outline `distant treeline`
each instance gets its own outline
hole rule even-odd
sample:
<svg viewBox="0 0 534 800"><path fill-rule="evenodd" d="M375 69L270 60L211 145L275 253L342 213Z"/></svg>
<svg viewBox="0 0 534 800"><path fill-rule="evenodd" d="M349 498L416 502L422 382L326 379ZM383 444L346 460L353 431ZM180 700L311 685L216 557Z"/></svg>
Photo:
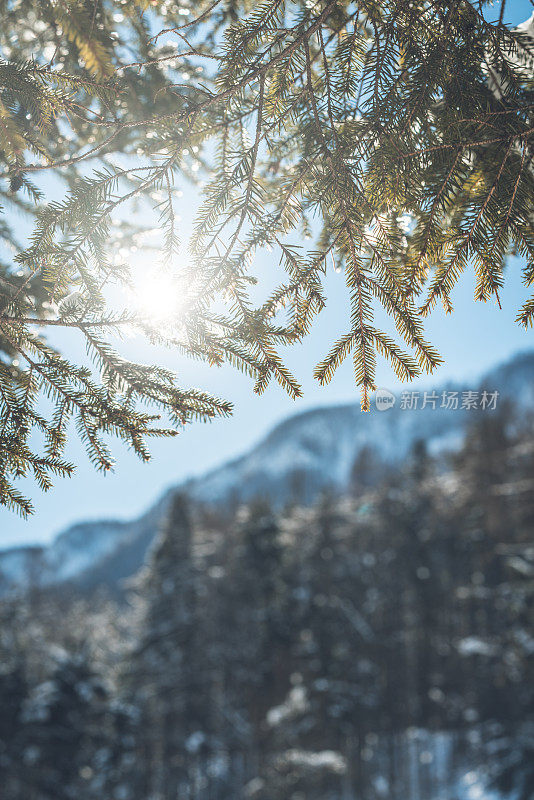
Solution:
<svg viewBox="0 0 534 800"><path fill-rule="evenodd" d="M369 449L361 453L353 467L353 494L342 498L324 495L312 509L291 505L276 515L263 500L225 516L189 509L186 497L176 495L145 570L133 581L126 607L98 595L88 600L37 590L0 605L0 765L2 796L9 800L334 800L431 800L445 791L454 799L461 791L453 784L462 769L520 800L534 798L534 539L534 437L531 427L504 405L498 413L483 415L467 432L463 446L445 465L432 459L420 441L402 470L389 471Z"/></svg>

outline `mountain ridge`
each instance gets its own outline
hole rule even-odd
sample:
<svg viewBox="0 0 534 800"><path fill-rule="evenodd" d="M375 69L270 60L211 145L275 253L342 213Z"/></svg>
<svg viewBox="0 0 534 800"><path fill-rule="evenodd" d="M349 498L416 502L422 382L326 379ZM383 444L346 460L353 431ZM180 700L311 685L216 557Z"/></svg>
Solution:
<svg viewBox="0 0 534 800"><path fill-rule="evenodd" d="M358 404L344 403L323 406L294 414L281 421L245 453L206 472L165 490L141 516L131 520L96 520L79 522L62 531L49 546L17 546L0 551L0 593L26 588L37 581L45 586L72 581L85 589L100 585L112 585L134 573L142 564L164 516L169 499L176 490L184 491L193 501L204 506L220 507L247 502L259 495L267 496L277 507L291 499L307 505L326 487L342 492L348 488L352 463L364 447L372 447L386 464L397 465L408 453L416 439L425 438L432 453L456 449L461 443L466 422L475 412L459 408L455 411L429 407L403 411L398 396L394 407L382 412L375 409L370 415L362 415ZM491 370L481 380L473 381L473 386L501 393L499 399L512 399L522 408L534 409L534 350L522 352ZM467 391L467 387L448 383L434 390L440 396L442 391ZM402 391L419 392L422 399L423 390L415 386Z"/></svg>

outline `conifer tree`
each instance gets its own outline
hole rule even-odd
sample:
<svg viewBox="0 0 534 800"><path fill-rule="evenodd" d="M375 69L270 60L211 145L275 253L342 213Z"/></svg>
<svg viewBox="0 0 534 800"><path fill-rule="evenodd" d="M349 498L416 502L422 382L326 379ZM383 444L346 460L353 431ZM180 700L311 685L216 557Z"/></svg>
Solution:
<svg viewBox="0 0 534 800"><path fill-rule="evenodd" d="M102 789L105 781L105 757L110 744L106 722L107 691L102 681L89 664L86 652L70 656L64 655L48 680L34 686L26 698L21 716L19 751L24 756L24 769L19 770L23 793L44 800L79 798L89 798Z"/></svg>
<svg viewBox="0 0 534 800"><path fill-rule="evenodd" d="M248 373L261 393L273 378L294 398L302 391L280 355L279 346L300 342L327 300L323 281L330 268L343 271L351 309L345 330L316 368L316 379L326 384L344 358L351 356L364 410L374 385L377 354L389 360L400 378L409 379L440 364L440 356L425 339L422 320L440 300L449 313L452 290L464 269L474 268L476 300L499 302L506 256L512 251L522 255L526 288L534 282L532 131L532 37L505 24L505 0L496 8L486 1L366 0L266 0L257 6L247 1L100 0L1 2L0 157L3 168L1 235L8 248L0 263L0 501L26 514L32 506L16 487L16 478L31 473L45 490L55 474L69 474L73 467L62 456L71 419L97 468L108 470L113 465L106 438L117 435L147 460L146 437L173 434L188 420L230 413L230 404L197 389L183 388L168 369L135 363L121 355L117 340L128 329L212 364L230 363ZM176 304L163 325L116 291L137 282L131 249L139 246L145 218L159 230L159 266L144 270L152 294L174 298ZM181 234L176 197L184 181L202 177L201 200L187 258L177 258ZM256 289L255 255L264 248L276 250L283 272L278 288L263 297ZM56 330L69 329L85 342L90 360L81 364L65 356L53 337ZM534 318L534 299L526 297L517 322L530 327ZM33 227L28 237L21 234L13 212L23 212ZM380 330L375 318L381 306L397 332ZM146 245L145 260L154 258Z"/></svg>
<svg viewBox="0 0 534 800"><path fill-rule="evenodd" d="M0 700L3 710L0 721L0 748L4 790L13 796L22 794L24 783L23 770L20 762L21 748L22 710L28 687L22 664L18 663L10 668L5 660L3 669L0 675Z"/></svg>
<svg viewBox="0 0 534 800"><path fill-rule="evenodd" d="M257 738L255 743L260 749L265 727L264 720L268 709L280 702L286 691L288 675L286 610L287 606L287 590L283 570L284 553L278 522L267 502L256 500L247 510L240 532L240 543L232 570L231 606L234 648L231 666L234 678L231 695L243 703L243 711Z"/></svg>
<svg viewBox="0 0 534 800"><path fill-rule="evenodd" d="M206 665L202 662L196 581L192 560L192 529L184 497L178 494L172 499L167 519L155 547L144 584L146 609L142 623L139 640L126 681L133 699L141 711L139 730L140 750L146 766L144 777L146 791L162 798L172 798L186 790L189 778L188 752L196 752L207 740L206 729L209 717L209 708L201 688Z"/></svg>

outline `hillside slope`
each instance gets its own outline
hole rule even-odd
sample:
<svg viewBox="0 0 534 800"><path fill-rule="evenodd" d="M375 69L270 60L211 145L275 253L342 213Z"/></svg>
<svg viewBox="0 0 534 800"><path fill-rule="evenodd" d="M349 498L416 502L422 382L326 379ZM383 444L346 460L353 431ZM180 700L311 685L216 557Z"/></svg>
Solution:
<svg viewBox="0 0 534 800"><path fill-rule="evenodd" d="M327 487L340 491L346 489L355 458L364 447L371 446L385 462L393 466L402 463L416 439L425 439L431 452L456 449L462 440L466 421L482 411L440 408L439 399L434 410L431 406L414 410L402 409L398 396L395 406L382 413L375 409L368 415L361 414L358 403L319 408L292 416L278 425L261 441L244 455L178 487L199 503L216 507L230 503L246 502L258 495L266 496L278 507L292 497L303 503L312 502L320 490ZM131 521L103 520L76 524L62 533L47 547L25 547L11 548L0 553L0 593L24 587L36 581L48 585L74 580L85 588L102 584L111 586L133 573L141 566L163 516L172 490L168 490L143 516ZM440 398L442 390L468 390L476 387L500 393L499 402L510 399L521 409L534 409L534 351L517 356L469 386L441 387L435 391Z"/></svg>

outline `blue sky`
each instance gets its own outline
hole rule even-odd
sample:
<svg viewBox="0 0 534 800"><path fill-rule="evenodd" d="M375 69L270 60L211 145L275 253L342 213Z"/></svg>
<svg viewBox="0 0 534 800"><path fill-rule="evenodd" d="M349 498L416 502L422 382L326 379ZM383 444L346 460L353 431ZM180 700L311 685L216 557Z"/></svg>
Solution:
<svg viewBox="0 0 534 800"><path fill-rule="evenodd" d="M287 360L303 385L304 397L297 401L290 400L278 385L272 385L262 397L254 396L249 378L229 368L213 369L183 359L169 351L157 351L137 341L127 342L121 349L127 357L147 362L155 359L177 370L184 385L195 385L230 399L235 405L234 417L207 425L193 424L177 438L152 444L153 460L146 466L117 442L112 449L117 461L115 474L104 476L94 471L78 442L72 439L67 456L80 465L73 479L59 480L51 492L42 495L30 481L22 487L33 497L36 513L26 522L4 509L0 508L0 546L48 541L71 523L87 519L135 517L147 508L165 488L239 454L251 446L277 422L289 415L315 406L341 402L359 402L359 393L354 384L350 362L343 365L330 385L321 389L312 377L313 369L335 338L347 329L346 304L343 276L332 273L327 280L328 306L320 316L314 331L302 345L287 352ZM514 322L515 314L527 295L520 279L521 261L511 258L508 268L508 280L501 294L502 311L493 304L473 303L473 273L466 274L454 293L455 313L447 317L439 307L426 322L428 337L444 357L445 363L430 377L424 379L425 386L437 386L448 380L476 385L478 377L488 369L519 351L534 347L534 331L525 331ZM533 7L528 1L516 0L507 4L507 17L514 25L530 16ZM379 360L377 386L394 389L399 385L389 366ZM261 267L270 273L276 268L265 255ZM184 209L192 205L184 195Z"/></svg>

